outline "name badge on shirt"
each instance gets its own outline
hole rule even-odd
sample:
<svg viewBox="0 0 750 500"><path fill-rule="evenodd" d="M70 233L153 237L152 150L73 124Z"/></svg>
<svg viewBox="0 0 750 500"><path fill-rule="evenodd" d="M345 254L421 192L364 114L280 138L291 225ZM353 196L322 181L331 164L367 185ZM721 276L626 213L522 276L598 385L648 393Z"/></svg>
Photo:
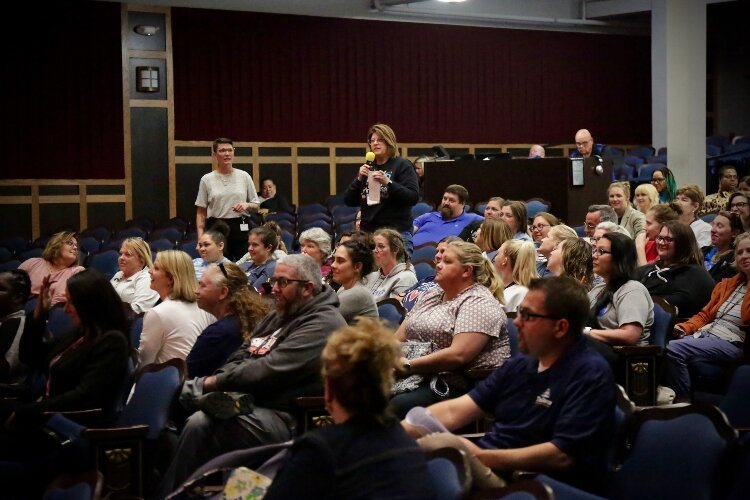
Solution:
<svg viewBox="0 0 750 500"><path fill-rule="evenodd" d="M241 223L239 227L240 227L240 231L245 232L249 231L249 225L246 223Z"/></svg>

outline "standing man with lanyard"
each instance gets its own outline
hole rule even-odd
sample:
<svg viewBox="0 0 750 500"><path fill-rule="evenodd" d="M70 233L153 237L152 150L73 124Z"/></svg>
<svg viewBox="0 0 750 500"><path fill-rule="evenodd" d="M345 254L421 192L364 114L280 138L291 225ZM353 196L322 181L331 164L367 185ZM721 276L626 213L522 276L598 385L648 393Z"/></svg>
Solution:
<svg viewBox="0 0 750 500"><path fill-rule="evenodd" d="M195 204L197 208L196 215L196 226L198 239L217 220L224 220L229 226L227 257L234 261L238 260L246 253L250 224L249 213L259 210L259 200L252 177L246 172L233 167L234 152L233 141L227 138L219 138L213 141L212 151L217 161L217 169L203 176L200 181L199 190Z"/></svg>
<svg viewBox="0 0 750 500"><path fill-rule="evenodd" d="M415 169L408 159L398 156L398 147L395 134L390 126L383 124L375 124L368 130L367 141L368 150L374 154L374 159L370 159L360 167L357 177L349 186L343 195L347 206L361 206L361 230L371 232L381 228L391 228L401 233L407 252L411 255L413 250L411 209L419 200L418 178Z"/></svg>

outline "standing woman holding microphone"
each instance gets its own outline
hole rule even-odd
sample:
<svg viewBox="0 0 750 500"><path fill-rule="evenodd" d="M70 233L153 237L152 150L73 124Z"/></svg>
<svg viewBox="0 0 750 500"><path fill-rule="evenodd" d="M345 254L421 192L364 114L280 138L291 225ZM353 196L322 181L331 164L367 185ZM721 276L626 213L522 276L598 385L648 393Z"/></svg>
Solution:
<svg viewBox="0 0 750 500"><path fill-rule="evenodd" d="M407 251L410 256L413 250L411 209L419 200L418 178L414 168L409 160L398 156L398 147L394 131L387 124L375 124L368 130L367 139L368 152L366 163L360 167L357 178L351 183L344 193L344 199L347 206L361 206L361 230L371 232L381 228L391 228L401 233Z"/></svg>
<svg viewBox="0 0 750 500"><path fill-rule="evenodd" d="M217 169L203 176L200 181L198 194L195 202L196 208L196 227L198 239L218 220L223 220L230 228L225 255L233 261L239 260L246 253L250 222L249 213L259 210L259 200L252 177L246 172L233 167L234 152L233 141L227 138L219 138L213 141L212 151L217 161Z"/></svg>

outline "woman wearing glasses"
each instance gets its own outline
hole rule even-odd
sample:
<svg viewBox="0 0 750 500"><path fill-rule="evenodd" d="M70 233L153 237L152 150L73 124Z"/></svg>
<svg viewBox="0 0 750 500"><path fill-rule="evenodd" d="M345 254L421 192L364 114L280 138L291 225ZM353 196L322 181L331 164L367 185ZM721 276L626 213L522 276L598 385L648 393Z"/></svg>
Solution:
<svg viewBox="0 0 750 500"><path fill-rule="evenodd" d="M729 211L736 213L740 216L744 231L748 231L750 228L750 192L738 191L729 196L727 207Z"/></svg>
<svg viewBox="0 0 750 500"><path fill-rule="evenodd" d="M442 399L457 397L467 392L474 384L466 374L467 369L497 368L511 355L506 324L506 315L502 308L503 294L502 283L489 261L484 258L476 245L461 241L456 241L448 244L441 260L437 267L435 280L441 287L427 292L407 315L395 335L402 342L409 341L432 342L435 348L431 353L405 362L405 370L408 375L419 374L424 377L418 388L395 396L391 401L391 407L401 419L414 406L427 406Z"/></svg>
<svg viewBox="0 0 750 500"><path fill-rule="evenodd" d="M720 211L711 223L711 245L702 248L704 266L716 283L719 283L722 279L733 277L737 272L734 266L735 257L734 248L734 243L735 239L743 230L739 215L735 213L726 211Z"/></svg>
<svg viewBox="0 0 750 500"><path fill-rule="evenodd" d="M539 212L534 218L532 223L531 230L533 240L537 248L541 243L542 239L548 234L551 228L560 224L559 219L550 213L544 212Z"/></svg>
<svg viewBox="0 0 750 500"><path fill-rule="evenodd" d="M677 186L672 171L667 167L665 166L655 170L652 174L651 183L656 189L659 195L659 203L667 203L673 201L677 194Z"/></svg>
<svg viewBox="0 0 750 500"><path fill-rule="evenodd" d="M28 259L22 262L18 268L27 272L31 281L31 294L33 298L39 296L45 278L49 277L49 288L51 295L51 306L67 301L65 293L67 280L72 276L84 270L82 266L78 265L79 249L75 233L65 231L54 234L48 242L41 257Z"/></svg>
<svg viewBox="0 0 750 500"><path fill-rule="evenodd" d="M192 261L187 253L176 250L166 250L158 253L151 272L151 288L159 294L161 303L145 313L139 348L139 364L162 363L173 358L185 359L192 348L199 334L210 324L216 321L215 317L200 309L196 302L196 294L197 284Z"/></svg>
<svg viewBox="0 0 750 500"><path fill-rule="evenodd" d="M644 266L638 269L637 279L645 285L651 295L663 297L669 304L676 306L678 317L688 317L695 314L708 303L715 283L703 266L703 258L691 229L678 221L669 221L664 223L656 240L658 255L658 260L652 264Z"/></svg>
<svg viewBox="0 0 750 500"><path fill-rule="evenodd" d="M647 344L650 330L653 323L653 302L645 286L635 279L637 259L635 245L632 239L625 235L617 233L604 233L596 242L592 252L594 273L601 277L603 282L593 287L588 294L591 307L589 319L583 333L591 339L590 344L608 360L613 369L617 366L617 357L610 345L630 345Z"/></svg>
<svg viewBox="0 0 750 500"><path fill-rule="evenodd" d="M248 288L246 275L240 267L232 263L210 265L205 271L196 292L198 306L218 320L207 326L197 338L186 359L189 378L208 376L224 364L228 357L238 349L244 340L248 339L256 324L270 311L270 304Z"/></svg>
<svg viewBox="0 0 750 500"><path fill-rule="evenodd" d="M689 226L694 233L699 247L707 246L711 244L711 226L696 215L705 197L702 188L693 184L684 186L678 189L675 201L682 209L682 213L679 220L684 224Z"/></svg>
<svg viewBox="0 0 750 500"><path fill-rule="evenodd" d="M414 269L409 260L404 241L396 230L390 229L380 229L375 232L373 237L374 243L374 259L377 269L365 277L364 285L372 294L376 302L391 297L396 298L418 282Z"/></svg>
<svg viewBox="0 0 750 500"><path fill-rule="evenodd" d="M395 228L402 236L407 250L410 255L413 249L412 237L413 221L410 209L419 201L419 187L416 171L409 160L399 156L398 146L395 133L390 126L383 124L374 124L367 132L367 149L376 155L374 161L361 165L356 179L349 185L344 194L345 203L349 206L361 206L361 230L371 232L383 227Z"/></svg>
<svg viewBox="0 0 750 500"><path fill-rule="evenodd" d="M671 220L678 220L682 212L681 207L675 203L659 204L653 207L646 212L646 227L645 231L635 238L635 242L638 255L638 265L645 265L656 261L658 258L656 239L664 223Z"/></svg>

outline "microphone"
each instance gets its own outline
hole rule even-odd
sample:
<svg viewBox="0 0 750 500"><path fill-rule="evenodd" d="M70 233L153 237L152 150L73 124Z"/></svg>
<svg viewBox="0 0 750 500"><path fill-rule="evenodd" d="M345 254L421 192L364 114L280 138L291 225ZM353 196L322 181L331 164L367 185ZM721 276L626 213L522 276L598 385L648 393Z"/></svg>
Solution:
<svg viewBox="0 0 750 500"><path fill-rule="evenodd" d="M372 151L368 151L370 152L367 152L365 158L365 162L371 170L373 170L372 169L374 165L375 155Z"/></svg>

